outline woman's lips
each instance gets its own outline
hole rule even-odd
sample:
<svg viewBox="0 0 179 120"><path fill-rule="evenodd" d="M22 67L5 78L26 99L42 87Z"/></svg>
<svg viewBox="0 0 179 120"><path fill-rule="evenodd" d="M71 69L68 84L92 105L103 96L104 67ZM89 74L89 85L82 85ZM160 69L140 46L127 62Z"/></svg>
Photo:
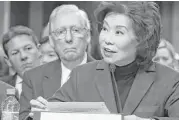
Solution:
<svg viewBox="0 0 179 120"><path fill-rule="evenodd" d="M116 51L114 51L108 48L104 48L104 51L107 52L112 53L116 53Z"/></svg>
<svg viewBox="0 0 179 120"><path fill-rule="evenodd" d="M114 51L108 48L104 48L103 51L104 56L109 57L110 57L117 52L115 51Z"/></svg>

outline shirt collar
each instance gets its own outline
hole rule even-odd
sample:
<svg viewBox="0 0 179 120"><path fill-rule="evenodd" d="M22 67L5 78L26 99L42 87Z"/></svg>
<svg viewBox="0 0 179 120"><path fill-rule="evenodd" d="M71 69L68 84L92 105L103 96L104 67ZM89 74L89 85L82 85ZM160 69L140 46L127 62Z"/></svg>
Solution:
<svg viewBox="0 0 179 120"><path fill-rule="evenodd" d="M127 75L133 73L137 71L139 67L135 59L133 62L128 64L124 66L116 66L116 70L115 73L118 74L123 75Z"/></svg>
<svg viewBox="0 0 179 120"><path fill-rule="evenodd" d="M87 54L86 51L82 62L78 65L77 66L87 63ZM62 72L63 70L68 71L72 71L69 69L61 62Z"/></svg>
<svg viewBox="0 0 179 120"><path fill-rule="evenodd" d="M23 79L18 75L17 74L16 80L16 84L22 83Z"/></svg>
<svg viewBox="0 0 179 120"><path fill-rule="evenodd" d="M87 63L87 54L86 51L82 62L80 62L82 63L78 65L81 65Z"/></svg>

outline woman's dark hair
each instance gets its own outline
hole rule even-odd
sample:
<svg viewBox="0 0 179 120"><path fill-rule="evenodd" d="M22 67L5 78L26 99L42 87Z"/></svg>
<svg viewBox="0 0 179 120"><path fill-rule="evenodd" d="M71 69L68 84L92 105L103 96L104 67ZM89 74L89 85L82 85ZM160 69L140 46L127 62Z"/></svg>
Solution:
<svg viewBox="0 0 179 120"><path fill-rule="evenodd" d="M100 25L102 23L105 17L108 13L113 12L124 14L128 16L131 20L132 22L132 26L136 36L139 43L137 50L137 61L140 66L140 70L148 70L148 68L153 64L152 59L155 55L157 50L160 39L161 29L161 20L160 16L159 7L155 2L150 2L144 1L146 2L138 1L129 1L127 2L102 2L95 11L94 14L95 14L96 22L100 24L98 24L97 25L98 30L100 33Z"/></svg>

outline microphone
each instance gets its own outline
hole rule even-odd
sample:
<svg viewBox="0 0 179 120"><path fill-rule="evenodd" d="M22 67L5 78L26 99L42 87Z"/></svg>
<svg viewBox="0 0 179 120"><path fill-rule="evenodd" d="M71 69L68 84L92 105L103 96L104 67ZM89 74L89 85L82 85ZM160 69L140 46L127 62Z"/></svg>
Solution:
<svg viewBox="0 0 179 120"><path fill-rule="evenodd" d="M121 101L119 96L118 89L115 77L114 73L116 68L115 64L109 64L109 68L111 73L111 77L113 88L115 98L117 111L119 113L123 112L122 111L122 106L121 108L122 104L121 106Z"/></svg>
<svg viewBox="0 0 179 120"><path fill-rule="evenodd" d="M116 68L115 64L110 64L109 67L111 72L114 73Z"/></svg>

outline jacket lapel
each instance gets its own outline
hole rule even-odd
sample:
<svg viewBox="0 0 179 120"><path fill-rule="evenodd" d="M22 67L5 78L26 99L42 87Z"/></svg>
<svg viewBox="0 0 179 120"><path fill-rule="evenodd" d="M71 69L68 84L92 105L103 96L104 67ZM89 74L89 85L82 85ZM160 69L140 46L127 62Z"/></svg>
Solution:
<svg viewBox="0 0 179 120"><path fill-rule="evenodd" d="M95 60L91 55L87 54L87 62L91 62Z"/></svg>
<svg viewBox="0 0 179 120"><path fill-rule="evenodd" d="M15 87L16 84L17 74L16 74L12 76L12 81L11 85Z"/></svg>
<svg viewBox="0 0 179 120"><path fill-rule="evenodd" d="M0 78L2 81L14 87L15 87L17 75L17 73L11 76L4 76Z"/></svg>
<svg viewBox="0 0 179 120"><path fill-rule="evenodd" d="M61 66L61 62L60 60L56 60L54 64L53 65L52 69L48 68L50 69L45 70L45 74L43 76L42 86L43 88L41 92L44 96L46 98L48 98L52 96L57 90L58 89L61 87L61 77L62 71L61 73L62 69ZM94 60L94 58L88 54L87 55L87 62L95 61Z"/></svg>
<svg viewBox="0 0 179 120"><path fill-rule="evenodd" d="M106 64L103 60L99 62L96 68L97 72L96 71L95 81L97 88L99 91L100 95L104 101L106 105L110 112L115 113L117 113L116 103L115 100L113 90L111 79L110 71L109 70L107 62Z"/></svg>
<svg viewBox="0 0 179 120"><path fill-rule="evenodd" d="M49 98L49 97L53 96L53 95L57 90L58 89L61 87L61 64L59 60L54 64L52 65L54 65L50 70L50 68L46 70L45 74L44 75L42 83L43 91L42 91L45 98Z"/></svg>
<svg viewBox="0 0 179 120"><path fill-rule="evenodd" d="M130 91L128 97L124 106L123 113L126 114L133 114L135 110L138 106L142 100L143 98L149 90L151 86L156 78L155 79L156 75L156 72L152 71L150 71L143 73L139 73L137 74Z"/></svg>

